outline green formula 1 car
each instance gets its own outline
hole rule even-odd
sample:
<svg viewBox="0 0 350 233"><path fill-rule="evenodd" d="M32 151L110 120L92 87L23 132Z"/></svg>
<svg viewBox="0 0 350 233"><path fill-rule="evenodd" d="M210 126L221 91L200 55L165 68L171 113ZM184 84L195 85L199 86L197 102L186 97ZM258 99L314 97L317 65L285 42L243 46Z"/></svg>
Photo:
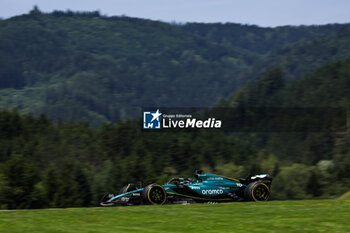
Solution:
<svg viewBox="0 0 350 233"><path fill-rule="evenodd" d="M201 170L196 170L195 179L189 178L173 178L167 183L163 185L155 184L150 184L142 188L138 188L133 184L129 184L123 187L118 195L111 194L107 194L101 199L100 206L127 205L150 204L160 205L167 204L205 202L221 202L244 201L268 201L270 194L270 189L272 181L268 174L249 176L247 178L235 179L213 174L204 174Z"/></svg>

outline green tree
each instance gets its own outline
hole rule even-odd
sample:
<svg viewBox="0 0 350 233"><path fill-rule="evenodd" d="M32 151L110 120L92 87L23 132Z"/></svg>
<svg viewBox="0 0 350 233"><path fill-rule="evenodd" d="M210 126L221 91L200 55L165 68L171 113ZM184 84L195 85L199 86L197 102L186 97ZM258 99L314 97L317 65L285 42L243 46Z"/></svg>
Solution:
<svg viewBox="0 0 350 233"><path fill-rule="evenodd" d="M26 208L31 208L31 196L35 186L39 179L38 171L34 164L30 161L26 159L21 155L12 155L9 160L5 162L2 171L5 181L7 181L7 188L8 192L6 195L7 205L9 209Z"/></svg>

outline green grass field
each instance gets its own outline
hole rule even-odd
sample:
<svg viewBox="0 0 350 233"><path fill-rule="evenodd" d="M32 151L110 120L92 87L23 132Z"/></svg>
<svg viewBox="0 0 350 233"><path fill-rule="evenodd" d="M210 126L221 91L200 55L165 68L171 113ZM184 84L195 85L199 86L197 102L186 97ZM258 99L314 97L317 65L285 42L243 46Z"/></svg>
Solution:
<svg viewBox="0 0 350 233"><path fill-rule="evenodd" d="M111 207L107 208L79 208L57 209L29 210L7 211L0 212L0 232L8 233L15 232L101 232L187 232L296 232L350 232L350 200L341 200L291 201L275 201L259 203L234 203L152 206Z"/></svg>

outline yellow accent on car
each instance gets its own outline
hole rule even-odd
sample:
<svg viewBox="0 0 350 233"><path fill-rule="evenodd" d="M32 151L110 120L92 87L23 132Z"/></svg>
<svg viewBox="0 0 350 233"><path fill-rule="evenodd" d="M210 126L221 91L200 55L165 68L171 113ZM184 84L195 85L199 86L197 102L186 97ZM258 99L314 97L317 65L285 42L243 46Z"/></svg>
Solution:
<svg viewBox="0 0 350 233"><path fill-rule="evenodd" d="M164 188L160 185L153 185L148 191L147 196L150 203L154 205L163 205L165 202L167 198L166 199L167 194ZM165 197L162 203L161 204L155 203L150 199L150 192L154 186L155 187L157 186L159 187L163 190Z"/></svg>
<svg viewBox="0 0 350 233"><path fill-rule="evenodd" d="M237 182L241 182L237 179L223 176L219 175L221 176L214 174L212 174L223 178Z"/></svg>
<svg viewBox="0 0 350 233"><path fill-rule="evenodd" d="M265 186L270 194L270 190L268 186L264 183L257 183L253 186L252 191L252 196L254 200L255 201L259 201L255 198L254 193L254 191L257 185L261 184ZM269 197L266 199L267 200Z"/></svg>

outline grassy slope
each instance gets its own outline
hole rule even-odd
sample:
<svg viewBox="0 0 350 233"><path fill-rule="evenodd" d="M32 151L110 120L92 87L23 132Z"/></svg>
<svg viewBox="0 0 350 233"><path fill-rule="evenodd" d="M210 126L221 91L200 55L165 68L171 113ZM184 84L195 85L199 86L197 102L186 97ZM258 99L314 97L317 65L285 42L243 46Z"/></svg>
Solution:
<svg viewBox="0 0 350 233"><path fill-rule="evenodd" d="M295 232L299 231L308 232L350 232L350 226L348 222L350 218L350 200L318 200L316 201L277 201L261 203L245 203L209 204L158 206L143 206L108 208L82 208L39 210L28 210L0 212L0 232Z"/></svg>

